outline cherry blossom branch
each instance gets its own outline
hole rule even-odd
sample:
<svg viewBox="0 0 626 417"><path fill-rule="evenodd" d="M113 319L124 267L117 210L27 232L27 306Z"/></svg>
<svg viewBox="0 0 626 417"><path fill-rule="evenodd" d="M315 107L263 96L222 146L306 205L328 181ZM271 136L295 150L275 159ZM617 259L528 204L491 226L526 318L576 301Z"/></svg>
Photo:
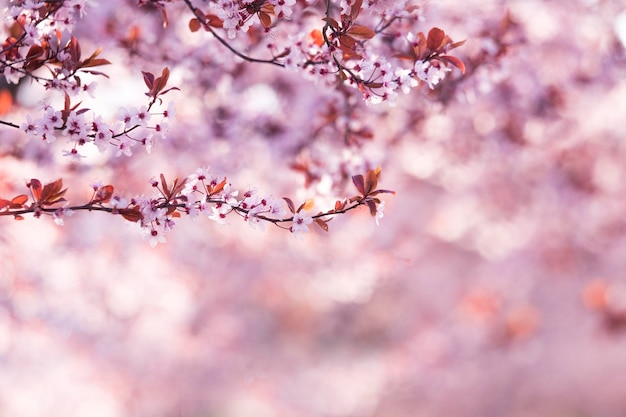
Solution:
<svg viewBox="0 0 626 417"><path fill-rule="evenodd" d="M248 56L237 50L223 38L217 34L215 30L211 27L208 20L198 9L194 7L190 0L183 0L184 2L204 29L210 33L225 47L238 57L248 62L269 64L284 68L284 64L276 61L276 58L270 59L261 59Z"/></svg>
<svg viewBox="0 0 626 417"><path fill-rule="evenodd" d="M352 178L359 194L342 200L337 200L333 209L310 215L305 213L314 207L314 200L307 200L297 208L290 198L276 199L270 196L260 196L253 187L249 189L238 199L239 192L232 189L226 178L221 179L210 174L208 169L200 169L180 182L177 177L170 185L161 173L160 180L152 179L150 184L158 191L158 196L150 198L138 196L129 201L114 194L114 186L97 183L91 185L94 193L86 204L71 206L64 197L66 190L61 179L44 185L38 179L32 179L26 184L31 196L21 194L9 199L0 199L0 216L11 216L21 221L27 213L39 218L43 215L51 215L57 224L63 225L64 219L77 211L99 211L121 216L128 221L138 224L145 238L149 239L152 246L165 242L164 234L175 227L174 219L186 215L193 218L203 214L219 224L224 225L229 214L235 213L254 228L261 228L264 221L298 235L309 231L308 226L315 222L323 231L328 231L328 223L334 216L347 213L361 206L368 207L377 224L384 214L384 202L377 196L387 193L395 195L394 191L377 189L381 169L369 170L365 176L357 175ZM284 209L286 204L290 214Z"/></svg>

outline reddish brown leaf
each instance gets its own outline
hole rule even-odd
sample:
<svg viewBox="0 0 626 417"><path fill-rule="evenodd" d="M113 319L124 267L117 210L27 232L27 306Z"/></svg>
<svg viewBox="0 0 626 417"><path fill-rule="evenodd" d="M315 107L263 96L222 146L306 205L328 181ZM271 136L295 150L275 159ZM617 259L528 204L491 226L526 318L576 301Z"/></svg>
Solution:
<svg viewBox="0 0 626 417"><path fill-rule="evenodd" d="M463 62L458 58L454 56L444 55L440 56L440 58L445 61L448 62L456 67L460 69L463 74L465 73L465 66Z"/></svg>
<svg viewBox="0 0 626 417"><path fill-rule="evenodd" d="M376 34L373 30L365 26L359 25L353 25L348 32L350 35L365 39L369 39L373 38Z"/></svg>
<svg viewBox="0 0 626 417"><path fill-rule="evenodd" d="M366 195L365 190L365 186L364 177L361 175L354 175L356 176L352 176L352 180L358 192L362 195Z"/></svg>
<svg viewBox="0 0 626 417"><path fill-rule="evenodd" d="M28 200L28 196L23 194L15 197L10 201L11 205L20 206L24 205Z"/></svg>
<svg viewBox="0 0 626 417"><path fill-rule="evenodd" d="M32 60L41 55L44 53L44 50L41 46L37 45L32 45L28 51L26 57L26 61L28 61Z"/></svg>
<svg viewBox="0 0 626 417"><path fill-rule="evenodd" d="M209 26L218 28L222 28L223 26L223 22L218 16L214 15L207 15L208 22Z"/></svg>
<svg viewBox="0 0 626 417"><path fill-rule="evenodd" d="M171 194L175 197L183 197L185 196L180 196L180 194L185 185L187 181L187 179L182 179L184 180L179 183L178 182L178 178L175 178L174 183Z"/></svg>
<svg viewBox="0 0 626 417"><path fill-rule="evenodd" d="M136 206L132 208L126 208L118 209L117 212L119 214L124 218L129 221L134 223L144 218L140 210L140 206Z"/></svg>
<svg viewBox="0 0 626 417"><path fill-rule="evenodd" d="M335 31L339 30L339 23L335 20L331 18L323 18L322 20L327 22L327 24L331 26Z"/></svg>
<svg viewBox="0 0 626 417"><path fill-rule="evenodd" d="M62 190L63 183L61 178L51 183L46 184L43 188L39 202L44 205L52 205L66 200L63 197L67 189Z"/></svg>
<svg viewBox="0 0 626 417"><path fill-rule="evenodd" d="M445 37L445 32L437 27L434 27L429 31L427 41L427 46L430 50L434 52L439 50L443 45Z"/></svg>
<svg viewBox="0 0 626 417"><path fill-rule="evenodd" d="M162 72L161 76L155 79L152 88L150 92L152 97L156 97L160 91L164 89L167 83L170 73L168 67L165 67Z"/></svg>
<svg viewBox="0 0 626 417"><path fill-rule="evenodd" d="M327 223L323 220L319 218L317 218L316 220L315 218L315 223L323 230L327 232L328 232L329 228Z"/></svg>
<svg viewBox="0 0 626 417"><path fill-rule="evenodd" d="M356 20L362 8L362 0L356 0L354 4L351 7L350 16L352 21Z"/></svg>
<svg viewBox="0 0 626 417"><path fill-rule="evenodd" d="M263 12L259 12L258 15L262 25L267 29L268 28L271 26L271 18L268 13Z"/></svg>
<svg viewBox="0 0 626 417"><path fill-rule="evenodd" d="M379 175L380 175L381 169L382 168L378 167L374 170L369 170L366 175L365 184L365 191L366 191L365 195L369 195L370 193L376 189Z"/></svg>
<svg viewBox="0 0 626 417"><path fill-rule="evenodd" d="M355 39L350 36L346 35L343 35L339 37L339 41L341 45L342 46L344 46L349 49L347 50L352 53L357 43Z"/></svg>
<svg viewBox="0 0 626 417"><path fill-rule="evenodd" d="M427 54L428 53L427 48L427 42L425 36L421 31L417 36L417 43L415 47L414 48L414 53L416 58L419 59L423 59Z"/></svg>
<svg viewBox="0 0 626 417"><path fill-rule="evenodd" d="M370 211L371 216L375 216L377 212L377 207L375 202L370 200L369 200L365 202L368 207Z"/></svg>
<svg viewBox="0 0 626 417"><path fill-rule="evenodd" d="M114 187L111 185L106 185L101 187L97 190L97 191L93 201L95 203L105 203L109 202L112 196L114 191Z"/></svg>
<svg viewBox="0 0 626 417"><path fill-rule="evenodd" d="M143 71L142 72L144 80L144 81L149 90L151 91L154 83L154 76L152 73Z"/></svg>
<svg viewBox="0 0 626 417"><path fill-rule="evenodd" d="M80 62L81 53L81 49L78 41L73 35L70 40L67 44L66 47L69 53L71 58L71 62L76 63Z"/></svg>
<svg viewBox="0 0 626 417"><path fill-rule="evenodd" d="M346 204L346 200L340 201L341 200L337 200L335 204L335 206L334 210L336 211L340 211L344 209L345 209L347 202Z"/></svg>
<svg viewBox="0 0 626 417"><path fill-rule="evenodd" d="M3 199L0 199L0 211L11 204L11 201Z"/></svg>
<svg viewBox="0 0 626 417"><path fill-rule="evenodd" d="M42 185L40 181L36 179L32 179L29 183L29 187L30 187L33 194L33 196L36 201L40 201L41 197Z"/></svg>
<svg viewBox="0 0 626 417"><path fill-rule="evenodd" d="M391 190L382 189L380 190L376 190L370 193L370 196L375 196L375 195L388 193L389 194L396 195L396 192Z"/></svg>
<svg viewBox="0 0 626 417"><path fill-rule="evenodd" d="M189 27L191 32L197 32L202 26L201 22L196 18L192 18L189 22Z"/></svg>
<svg viewBox="0 0 626 417"><path fill-rule="evenodd" d="M286 202L288 206L288 207L292 214L295 213L295 206L293 202L290 198L284 197L283 198Z"/></svg>
<svg viewBox="0 0 626 417"><path fill-rule="evenodd" d="M87 61L80 66L82 68L92 67L105 65L109 65L112 63L106 59L102 58L98 58L91 60Z"/></svg>

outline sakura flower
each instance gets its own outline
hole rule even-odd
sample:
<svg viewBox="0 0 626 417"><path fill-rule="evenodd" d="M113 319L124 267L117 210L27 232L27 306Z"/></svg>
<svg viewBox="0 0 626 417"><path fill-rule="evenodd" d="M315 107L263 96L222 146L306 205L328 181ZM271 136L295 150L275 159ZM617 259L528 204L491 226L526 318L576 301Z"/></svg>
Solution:
<svg viewBox="0 0 626 417"><path fill-rule="evenodd" d="M73 162L79 162L83 158L87 158L84 156L79 154L76 148L72 148L71 150L63 150L61 154L65 157L69 157Z"/></svg>
<svg viewBox="0 0 626 417"><path fill-rule="evenodd" d="M118 149L115 155L117 157L121 156L122 154L128 157L132 156L132 151L131 146L132 148L133 142L127 137L123 136L117 139L119 143L115 145Z"/></svg>
<svg viewBox="0 0 626 417"><path fill-rule="evenodd" d="M82 91L86 92L88 93L90 97L95 98L94 94L96 87L97 83L95 82L91 82L93 83L85 84L82 87Z"/></svg>
<svg viewBox="0 0 626 417"><path fill-rule="evenodd" d="M124 124L126 129L131 128L139 124L138 117L137 119L138 110L135 108L128 109L124 108L120 108L118 115L118 117Z"/></svg>
<svg viewBox="0 0 626 417"><path fill-rule="evenodd" d="M25 76L25 73L21 69L23 63L12 63L12 64L4 67L3 74L8 84L17 84L21 78Z"/></svg>
<svg viewBox="0 0 626 417"><path fill-rule="evenodd" d="M226 219L225 221L227 214L222 211L221 207L213 206L211 208L212 213L209 217L210 220L214 221L218 224L221 225L225 225L226 223Z"/></svg>
<svg viewBox="0 0 626 417"><path fill-rule="evenodd" d="M56 128L61 128L64 123L62 117L61 111L55 111L52 107L48 106L45 109L45 114L42 120L44 127L48 130L52 130Z"/></svg>
<svg viewBox="0 0 626 417"><path fill-rule="evenodd" d="M63 133L67 135L73 140L86 139L88 127L83 114L78 114L73 111L68 114L65 131Z"/></svg>
<svg viewBox="0 0 626 417"><path fill-rule="evenodd" d="M238 194L238 190L231 190L231 184L229 183L224 185L222 197L225 203L231 206L235 206L239 203L238 202L236 198Z"/></svg>
<svg viewBox="0 0 626 417"><path fill-rule="evenodd" d="M431 61L417 61L415 65L415 70L419 78L427 83L430 89L434 89L434 88L440 81L444 79L447 72L451 71L451 69L442 65L439 62L431 63Z"/></svg>
<svg viewBox="0 0 626 417"><path fill-rule="evenodd" d="M52 215L54 221L57 225L62 226L64 225L64 217L71 217L74 213L71 209L67 208L67 203L66 206L55 211Z"/></svg>
<svg viewBox="0 0 626 417"><path fill-rule="evenodd" d="M123 207L121 208L128 207L128 203L127 199L122 197L118 195L115 195L111 198L110 203L113 208Z"/></svg>
<svg viewBox="0 0 626 417"><path fill-rule="evenodd" d="M175 105L173 102L169 102L167 108L163 113L164 118L168 118L171 122L176 120L176 112Z"/></svg>
<svg viewBox="0 0 626 417"><path fill-rule="evenodd" d="M136 113L135 117L138 124L143 127L147 127L147 124L151 117L151 115L148 111L146 106L142 106Z"/></svg>
<svg viewBox="0 0 626 417"><path fill-rule="evenodd" d="M313 217L307 216L302 212L296 212L293 217L293 223L290 230L297 238L299 233L309 233L308 225L313 222Z"/></svg>
<svg viewBox="0 0 626 417"><path fill-rule="evenodd" d="M41 133L41 129L39 125L39 120L34 120L30 115L26 115L26 122L21 124L20 129L26 132L27 136L32 139L36 139L40 138Z"/></svg>
<svg viewBox="0 0 626 417"><path fill-rule="evenodd" d="M276 0L271 2L274 6L274 12L278 18L288 18L292 15L292 11L291 7L296 4L296 0Z"/></svg>
<svg viewBox="0 0 626 417"><path fill-rule="evenodd" d="M156 247L158 243L167 243L165 238L164 233L154 228L142 227L141 232L143 239L148 239L151 247L154 248Z"/></svg>
<svg viewBox="0 0 626 417"><path fill-rule="evenodd" d="M412 76L412 71L405 69L398 69L395 74L397 78L397 84L400 88L404 94L408 94L411 90L412 87L416 87L418 85L418 81Z"/></svg>

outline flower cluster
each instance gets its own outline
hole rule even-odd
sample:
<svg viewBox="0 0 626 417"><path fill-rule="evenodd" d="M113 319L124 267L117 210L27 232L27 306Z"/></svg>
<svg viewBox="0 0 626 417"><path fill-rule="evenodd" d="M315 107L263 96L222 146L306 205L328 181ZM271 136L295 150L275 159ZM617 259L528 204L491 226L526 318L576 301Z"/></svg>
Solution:
<svg viewBox="0 0 626 417"><path fill-rule="evenodd" d="M40 140L49 144L54 143L59 135L64 136L72 147L63 151L63 155L77 161L85 157L79 151L86 145L91 144L96 146L100 152L104 152L108 149L112 149L117 157L122 155L131 156L133 147L143 145L149 154L156 142L165 139L169 126L168 122L174 119L175 111L171 103L166 109L160 112L149 112L160 96L170 90L162 91L166 84L165 80L156 92L146 93L153 97L149 104L140 108L132 107L119 109L118 120L113 123L107 123L98 115L86 109L79 108L80 103L72 106L69 95L65 94L65 106L63 110L56 110L46 101L42 102L38 109L43 115L37 119L27 114L25 122L20 125L20 129L24 131L29 139ZM162 116L158 122L149 124L153 116ZM153 83L146 82L153 91ZM166 77L169 72L167 68L163 72ZM144 73L144 77L148 75L154 78L151 73Z"/></svg>
<svg viewBox="0 0 626 417"><path fill-rule="evenodd" d="M85 15L87 0L42 1L27 0L8 8L5 19L11 23L10 35L4 42L0 50L0 72L9 83L17 84L23 77L28 76L41 84L47 89L61 90L70 95L76 95L80 90L92 94L94 85L82 83L79 72L97 75L105 75L91 68L111 63L107 59L97 58L101 50L97 50L85 59L81 59L81 49L78 41L74 36L63 46L61 42L65 35L70 33L77 21ZM51 76L45 77L34 73L41 68L47 68Z"/></svg>

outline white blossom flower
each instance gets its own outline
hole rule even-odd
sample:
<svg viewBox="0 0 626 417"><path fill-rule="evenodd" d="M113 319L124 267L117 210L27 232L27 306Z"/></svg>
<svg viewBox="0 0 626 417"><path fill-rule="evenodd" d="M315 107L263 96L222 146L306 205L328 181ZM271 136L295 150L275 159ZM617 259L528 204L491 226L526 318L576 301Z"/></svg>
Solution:
<svg viewBox="0 0 626 417"><path fill-rule="evenodd" d="M299 233L309 233L308 225L313 222L313 217L307 216L302 212L296 212L293 217L293 223L290 230L295 236L299 238Z"/></svg>

